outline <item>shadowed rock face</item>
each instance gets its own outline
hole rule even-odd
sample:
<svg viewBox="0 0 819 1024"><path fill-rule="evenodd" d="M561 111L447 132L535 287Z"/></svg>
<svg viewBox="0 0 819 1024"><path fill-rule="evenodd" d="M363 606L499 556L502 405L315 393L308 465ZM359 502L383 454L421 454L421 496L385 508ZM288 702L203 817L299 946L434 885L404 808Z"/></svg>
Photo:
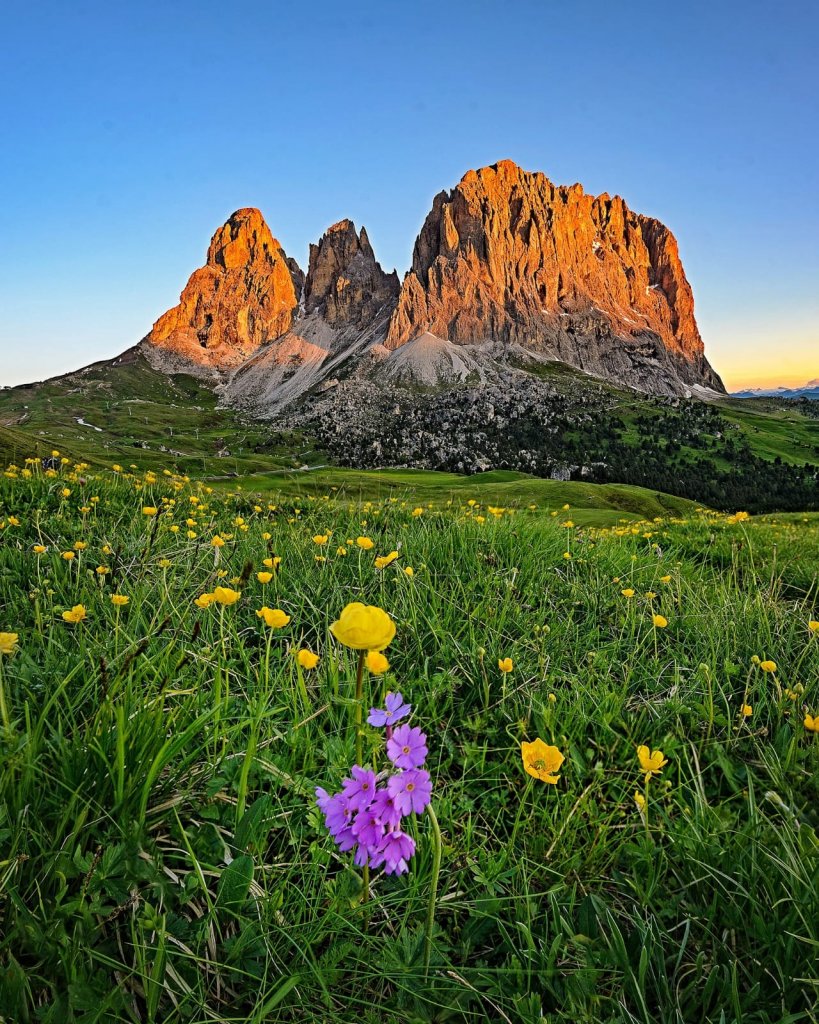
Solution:
<svg viewBox="0 0 819 1024"><path fill-rule="evenodd" d="M236 211L214 235L209 247L205 266L193 272L180 297L180 303L157 320L142 346L150 358L153 348L171 363L190 364L219 371L239 365L268 341L286 332L291 326L303 284L303 275L295 262L287 257L258 210L247 208Z"/></svg>
<svg viewBox="0 0 819 1024"><path fill-rule="evenodd" d="M309 268L305 283L305 311L309 314L319 309L326 321L334 327L354 324L363 328L371 323L385 306L393 307L396 303L400 287L397 273L386 274L376 260L365 229L357 234L353 223L346 219L330 227L317 245L310 245Z"/></svg>
<svg viewBox="0 0 819 1024"><path fill-rule="evenodd" d="M678 393L685 384L700 384L723 391L722 383L706 361L693 310L693 296L681 264L674 235L658 221L632 212L620 197L586 195L581 186L555 187L543 174L526 172L510 161L468 172L452 192L438 195L415 244L412 267L405 278L385 345L394 350L425 331L458 344L498 342L539 352L599 376L611 378L651 392Z"/></svg>

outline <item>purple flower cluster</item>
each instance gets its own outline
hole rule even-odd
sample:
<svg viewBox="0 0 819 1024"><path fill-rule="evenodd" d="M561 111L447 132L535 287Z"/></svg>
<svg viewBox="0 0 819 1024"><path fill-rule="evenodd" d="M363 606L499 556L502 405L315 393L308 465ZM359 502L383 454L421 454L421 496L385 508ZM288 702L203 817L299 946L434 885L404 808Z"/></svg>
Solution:
<svg viewBox="0 0 819 1024"><path fill-rule="evenodd" d="M354 764L350 777L343 780L341 792L331 795L319 786L316 790L316 801L332 837L342 852L354 851L354 863L359 866L384 867L385 874L401 874L408 871L408 861L415 852L415 841L401 829L402 818L422 813L431 800L431 777L423 767L428 751L425 734L418 728L405 724L393 726L411 713L411 706L404 703L400 693L387 693L384 708L371 709L367 722L378 727L386 727L386 748L388 757L397 772L377 776L373 770Z"/></svg>

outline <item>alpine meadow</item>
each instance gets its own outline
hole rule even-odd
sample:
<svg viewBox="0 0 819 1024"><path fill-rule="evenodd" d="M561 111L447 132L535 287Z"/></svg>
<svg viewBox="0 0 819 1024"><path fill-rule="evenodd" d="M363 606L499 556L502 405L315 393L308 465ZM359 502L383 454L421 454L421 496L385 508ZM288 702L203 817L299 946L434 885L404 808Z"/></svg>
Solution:
<svg viewBox="0 0 819 1024"><path fill-rule="evenodd" d="M418 504L395 493L359 502L339 492L263 497L234 484L209 485L172 472L78 463L56 451L6 469L0 488L0 673L3 757L0 1005L10 1021L474 1021L813 1020L816 1001L819 612L815 611L819 516L727 516L690 504L652 519L560 504L490 505L460 487Z"/></svg>

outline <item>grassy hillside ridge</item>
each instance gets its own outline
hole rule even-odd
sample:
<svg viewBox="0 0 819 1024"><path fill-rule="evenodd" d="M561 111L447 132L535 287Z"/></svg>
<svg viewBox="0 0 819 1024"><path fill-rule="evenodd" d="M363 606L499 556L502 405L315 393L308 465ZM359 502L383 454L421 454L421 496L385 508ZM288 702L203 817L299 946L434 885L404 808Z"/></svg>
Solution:
<svg viewBox="0 0 819 1024"><path fill-rule="evenodd" d="M137 475L68 465L48 475L34 463L0 477L0 819L5 866L0 876L0 1005L9 1020L202 1023L322 1020L331 1024L502 1019L516 1024L673 1021L812 1024L819 995L815 953L819 939L819 737L804 725L819 716L819 515L759 519L694 512L600 529L580 528L574 508L502 510L460 487L451 505L398 493L360 502L334 492L258 497L155 471ZM371 870L366 904L362 871L332 841L313 799L314 786L336 792L356 757L356 654L332 639L328 627L350 600L378 605L396 622L386 675L363 674L363 713L397 690L412 704L411 724L424 730L440 845L427 813L402 822L417 848L402 876ZM564 757L552 783L526 773L521 744L539 739ZM362 761L383 765L384 731L362 726ZM272 629L257 615L262 606L285 612ZM314 669L303 668L296 653L306 648L320 657ZM656 751L649 777L637 751ZM521 484L500 474L487 487Z"/></svg>
<svg viewBox="0 0 819 1024"><path fill-rule="evenodd" d="M520 425L521 437L506 429L509 465L520 448L547 444L568 465L586 465L592 479L607 483L627 483L659 492L682 493L694 502L763 511L772 507L819 508L819 420L793 407L782 408L728 399L708 403L650 399L632 392L621 392L561 365L541 367L538 374L556 385L567 401L565 430L548 439L532 425ZM259 487L276 484L275 473L303 466L324 466L334 460L303 432L277 430L270 423L253 421L219 406L218 394L198 380L182 375L168 376L152 369L140 354L132 352L118 360L95 364L79 372L34 385L0 391L0 460L13 463L32 451L46 455L54 447L93 465L134 464L142 468L171 466L179 472L214 477L257 475ZM335 473L332 485L363 493L378 478L353 474L343 479L341 468L302 483L281 472L281 488L316 490ZM618 500L610 504L639 515L650 515L647 505L638 503L632 510ZM609 504L586 489L584 503L590 507ZM439 476L441 493L455 486L452 473ZM537 488L520 477L515 480L537 502ZM601 403L591 422L583 402ZM431 496L437 484L428 476L423 485ZM509 500L502 487L491 500ZM761 473L769 476L768 486L760 486ZM343 434L338 455L345 461ZM575 402L579 418L572 420Z"/></svg>

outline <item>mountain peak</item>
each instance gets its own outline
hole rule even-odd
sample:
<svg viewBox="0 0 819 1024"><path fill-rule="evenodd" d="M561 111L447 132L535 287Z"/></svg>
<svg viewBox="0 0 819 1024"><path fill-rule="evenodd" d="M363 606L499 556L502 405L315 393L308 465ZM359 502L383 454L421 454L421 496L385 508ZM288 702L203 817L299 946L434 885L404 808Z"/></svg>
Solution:
<svg viewBox="0 0 819 1024"><path fill-rule="evenodd" d="M362 327L368 325L385 305L393 305L397 299L399 284L396 273L387 275L376 260L365 229L357 233L354 223L347 218L329 227L317 244L310 246L309 266L304 289L304 307L308 314L319 309L329 325L338 326L356 323Z"/></svg>
<svg viewBox="0 0 819 1024"><path fill-rule="evenodd" d="M467 173L452 191L438 194L415 244L411 269L404 281L385 345L393 350L425 331L458 344L500 343L502 347L520 346L600 376L618 379L646 390L674 394L698 383L722 392L722 383L707 362L693 312L693 296L682 267L675 238L661 222L632 212L619 196L590 196L580 185L554 186L543 173L525 171L509 159Z"/></svg>
<svg viewBox="0 0 819 1024"><path fill-rule="evenodd" d="M163 368L174 369L191 367L216 372L238 365L267 341L280 335L289 329L299 302L303 276L295 261L289 258L273 235L259 209L249 207L236 210L213 236L207 252L206 264L193 273L181 294L179 304L160 317L144 340L143 348L151 361Z"/></svg>

